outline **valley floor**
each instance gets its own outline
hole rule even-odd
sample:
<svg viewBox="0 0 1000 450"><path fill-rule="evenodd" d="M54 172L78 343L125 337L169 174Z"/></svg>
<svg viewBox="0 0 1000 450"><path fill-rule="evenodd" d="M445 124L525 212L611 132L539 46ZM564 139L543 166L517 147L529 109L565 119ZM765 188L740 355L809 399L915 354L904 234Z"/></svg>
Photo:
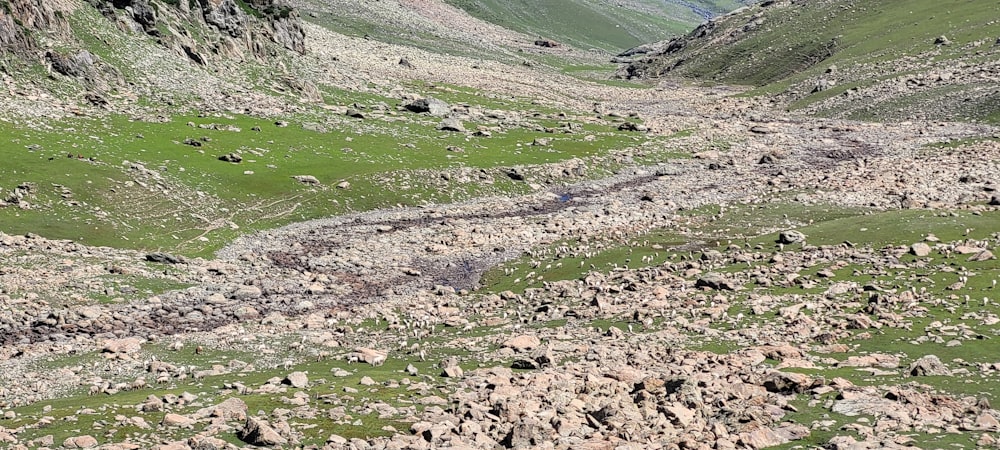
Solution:
<svg viewBox="0 0 1000 450"><path fill-rule="evenodd" d="M621 131L627 144L590 157L517 167L505 173L521 193L346 214L245 234L211 257L178 258L172 254L100 247L30 235L0 234L0 442L6 448L414 448L712 449L825 446L836 449L997 447L1000 412L994 408L1000 364L991 343L1000 333L1000 265L994 255L1000 245L1000 131L986 125L937 122L874 123L819 119L783 113L725 87L705 88L666 83L650 89L613 87L538 70L486 62L468 71L448 69L456 60L410 52L416 71L399 67L394 47L370 52L333 45L380 46L330 35L316 27L312 67L318 72L338 54L338 71L352 65L384 76L417 79L521 98L573 112L566 121L611 117L645 130ZM427 171L448 180L479 176L475 169L453 166Z"/></svg>

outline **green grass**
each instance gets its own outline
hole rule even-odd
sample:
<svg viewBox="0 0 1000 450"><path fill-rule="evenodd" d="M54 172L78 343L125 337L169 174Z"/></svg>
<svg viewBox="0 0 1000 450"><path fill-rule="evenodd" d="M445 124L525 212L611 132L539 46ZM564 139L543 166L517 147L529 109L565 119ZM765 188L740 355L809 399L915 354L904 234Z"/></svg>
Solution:
<svg viewBox="0 0 1000 450"><path fill-rule="evenodd" d="M270 120L241 116L194 117L181 115L166 123L140 122L116 115L103 120L82 118L42 123L0 123L0 134L9 144L0 153L9 163L0 168L0 179L9 180L0 189L7 193L21 182L35 182L38 191L27 200L34 206L27 210L12 207L0 209L0 231L17 234L32 232L48 237L70 239L91 245L168 250L191 255L205 255L242 233L329 215L397 205L417 205L429 202L454 201L488 193L482 186L445 182L430 172L462 168L487 169L502 166L545 164L575 158L593 158L634 144L633 136L606 125L585 124L576 134L553 134L566 119L540 112L526 119L535 126L496 130L491 138L478 138L435 130L437 120L406 113L409 121L370 120L320 123L321 131L312 131L312 118L293 119L288 127L277 127ZM498 171L493 193L525 190ZM301 184L290 178L296 175L313 175L321 181L319 186ZM484 98L496 107L514 107L520 100ZM244 157L239 165L218 160L219 156L236 152ZM553 137L552 145L542 148L528 145L537 137ZM450 99L477 100L471 92L442 95ZM142 164L149 172L132 169L123 161ZM344 180L352 184L348 190L333 187ZM450 145L464 149L459 153L445 151ZM184 145L184 141L196 141L200 146Z"/></svg>
<svg viewBox="0 0 1000 450"><path fill-rule="evenodd" d="M846 241L859 245L867 245L878 247L889 245L907 245L921 241L931 232L944 241L955 241L968 238L983 239L998 231L997 225L1000 221L1000 213L993 211L977 214L967 212L945 213L927 210L901 210L824 221L798 229L808 236L807 243L814 245L837 245ZM778 234L768 234L753 241L762 244L775 244Z"/></svg>

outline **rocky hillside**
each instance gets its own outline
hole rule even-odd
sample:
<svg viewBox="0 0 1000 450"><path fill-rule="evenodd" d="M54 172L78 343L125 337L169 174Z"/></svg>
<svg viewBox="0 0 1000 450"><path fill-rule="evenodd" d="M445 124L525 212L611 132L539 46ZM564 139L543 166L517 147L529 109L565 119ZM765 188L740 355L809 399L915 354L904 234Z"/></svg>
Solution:
<svg viewBox="0 0 1000 450"><path fill-rule="evenodd" d="M622 72L623 77L652 79L667 76L681 76L708 82L749 85L758 88L755 93L776 96L786 107L825 116L867 119L911 119L915 118L999 120L1000 101L998 55L1000 51L1000 26L995 20L1000 7L988 2L966 2L943 9L933 1L895 2L822 0L807 2L782 0L767 1L709 21L685 36L619 54L619 61L631 62Z"/></svg>
<svg viewBox="0 0 1000 450"><path fill-rule="evenodd" d="M4 0L0 20L0 54L3 58L7 84L14 90L30 95L52 95L54 99L85 105L119 110L141 98L154 104L171 103L174 98L187 98L196 93L206 95L221 82L239 80L238 74L253 65L273 65L288 52L305 53L305 36L297 11L283 3L269 1L205 0L200 2L147 0L125 1L74 1L46 2L31 0ZM33 115L55 106L53 102L41 102L19 113ZM43 69L47 77L34 76Z"/></svg>
<svg viewBox="0 0 1000 450"><path fill-rule="evenodd" d="M264 58L275 53L267 48L271 42L293 51L304 53L304 36L295 10L288 5L270 0L221 0L180 1L176 0L127 0L117 1L87 0L86 4L71 1L45 2L38 0L4 0L0 17L0 40L4 52L29 57L41 47L62 46L71 44L84 45L83 37L72 32L68 18L82 7L94 8L110 21L109 25L124 31L143 33L155 39L162 45L200 64L205 64L211 59L239 59L247 55Z"/></svg>

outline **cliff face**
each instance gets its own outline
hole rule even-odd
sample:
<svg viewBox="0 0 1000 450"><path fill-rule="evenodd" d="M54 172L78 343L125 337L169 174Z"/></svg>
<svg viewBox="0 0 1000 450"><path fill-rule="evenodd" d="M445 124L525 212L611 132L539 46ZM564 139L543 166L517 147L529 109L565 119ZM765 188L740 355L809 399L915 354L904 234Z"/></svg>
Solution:
<svg viewBox="0 0 1000 450"><path fill-rule="evenodd" d="M121 27L150 35L167 47L199 64L206 64L216 58L241 60L249 57L262 59L276 54L275 46L300 53L305 53L305 36L297 11L278 0L97 0L87 1ZM185 24L195 24L195 28L203 31L202 36L192 36Z"/></svg>
<svg viewBox="0 0 1000 450"><path fill-rule="evenodd" d="M27 56L37 56L38 44L33 34L38 32L63 34L68 31L68 24L63 17L62 11L55 8L52 3L41 0L2 0L0 4L0 53Z"/></svg>

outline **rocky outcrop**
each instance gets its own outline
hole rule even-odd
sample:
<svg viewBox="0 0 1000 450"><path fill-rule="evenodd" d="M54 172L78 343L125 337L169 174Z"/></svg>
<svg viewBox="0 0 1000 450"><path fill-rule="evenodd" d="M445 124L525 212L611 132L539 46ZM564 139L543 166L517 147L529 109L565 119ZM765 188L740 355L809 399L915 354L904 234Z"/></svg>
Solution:
<svg viewBox="0 0 1000 450"><path fill-rule="evenodd" d="M45 2L41 0L9 0L2 3L0 10L0 54L11 53L23 56L33 56L37 48L37 44L29 31L44 31L48 33L62 33L68 31L68 25L51 2Z"/></svg>
<svg viewBox="0 0 1000 450"><path fill-rule="evenodd" d="M233 0L213 0L183 1L172 4L161 3L156 0L88 0L90 4L124 30L144 33L154 38L162 45L200 65L204 65L213 59L243 60L248 57L263 58L274 55L278 47L305 54L305 35L296 10L279 0L263 0L244 2Z"/></svg>

